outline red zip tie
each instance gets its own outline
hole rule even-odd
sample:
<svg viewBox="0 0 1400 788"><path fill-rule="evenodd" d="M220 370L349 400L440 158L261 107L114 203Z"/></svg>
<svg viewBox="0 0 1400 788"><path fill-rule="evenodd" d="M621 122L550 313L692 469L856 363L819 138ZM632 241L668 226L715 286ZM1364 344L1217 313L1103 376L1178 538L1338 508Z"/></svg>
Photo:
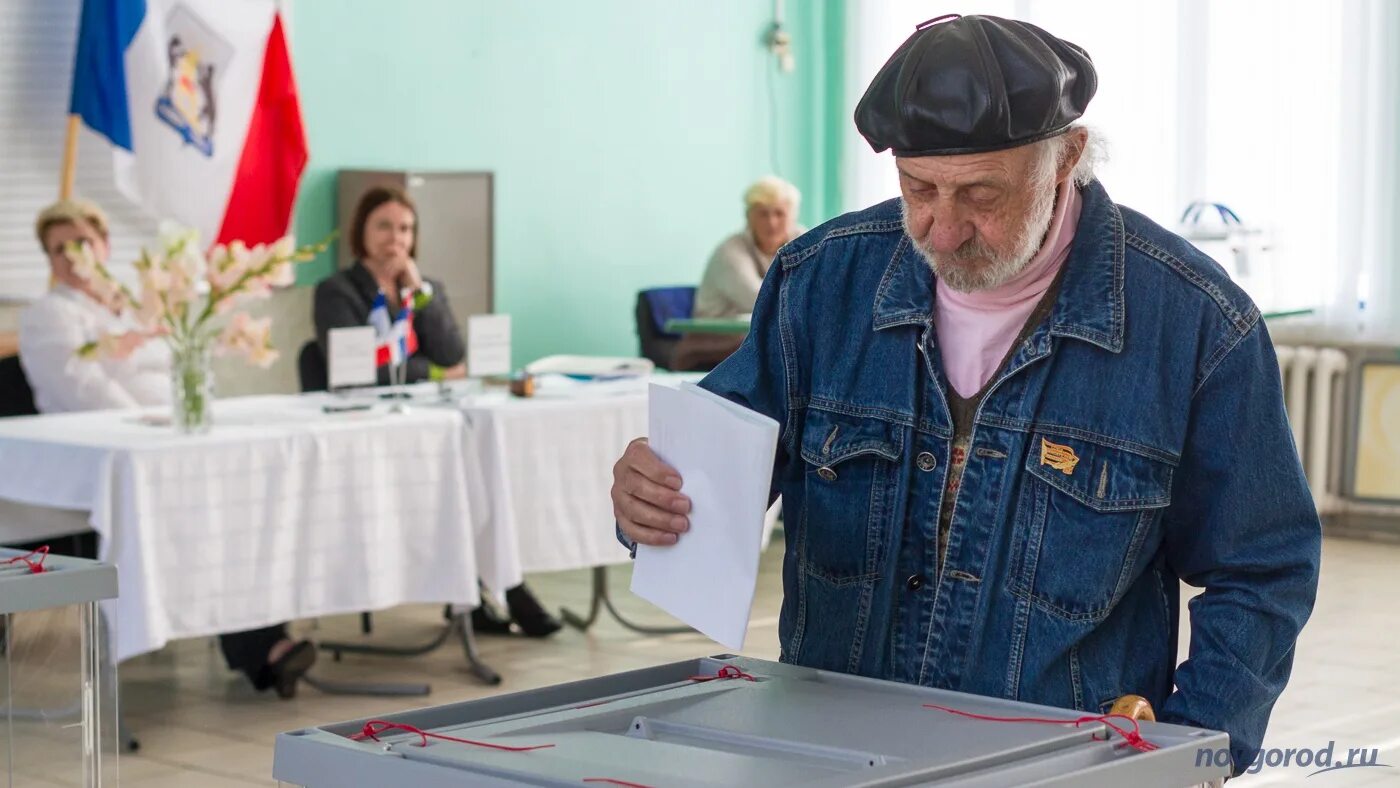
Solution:
<svg viewBox="0 0 1400 788"><path fill-rule="evenodd" d="M410 725L380 720L367 721L359 734L348 737L355 742L370 739L379 742L378 735L391 730L400 730L420 735L420 746L427 746L427 738L432 738L509 752L524 752L555 747L553 744L526 746L509 746L454 737L423 730Z"/></svg>
<svg viewBox="0 0 1400 788"><path fill-rule="evenodd" d="M626 788L652 788L651 786L608 778L584 778L581 782L588 783L602 783L623 786Z"/></svg>
<svg viewBox="0 0 1400 788"><path fill-rule="evenodd" d="M750 681L756 681L755 677L732 665L724 665L715 675L707 676L690 676L689 681L700 682L725 679L742 679Z"/></svg>
<svg viewBox="0 0 1400 788"><path fill-rule="evenodd" d="M1085 723L1102 723L1121 736L1129 746L1143 752L1148 752L1159 749L1159 746L1142 738L1137 720L1128 716L1115 714L1086 716L1071 720L1022 717L999 717L975 714L957 709L933 704L923 704L924 708L934 709L977 720L1006 723L1024 723L1064 725L1072 723L1077 727ZM1127 720L1133 725L1130 731L1109 721L1116 717Z"/></svg>
<svg viewBox="0 0 1400 788"><path fill-rule="evenodd" d="M45 572L44 562L47 557L50 550L50 546L44 545L24 555L10 558L0 562L0 565L9 565L18 562L22 562L26 564L32 574L36 574ZM31 562L30 558L35 555L39 556L37 560Z"/></svg>

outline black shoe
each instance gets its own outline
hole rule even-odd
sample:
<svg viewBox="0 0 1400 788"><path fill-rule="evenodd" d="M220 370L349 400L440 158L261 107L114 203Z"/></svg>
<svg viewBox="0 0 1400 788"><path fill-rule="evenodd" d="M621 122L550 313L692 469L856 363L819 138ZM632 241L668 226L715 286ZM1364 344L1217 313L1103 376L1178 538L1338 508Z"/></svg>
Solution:
<svg viewBox="0 0 1400 788"><path fill-rule="evenodd" d="M493 609L484 602L472 611L471 618L471 625L474 633L489 635L510 635L510 621L499 616Z"/></svg>
<svg viewBox="0 0 1400 788"><path fill-rule="evenodd" d="M546 611L526 586L522 584L505 592L507 603L513 621L518 624L526 636L536 638L548 637L563 627L560 621Z"/></svg>
<svg viewBox="0 0 1400 788"><path fill-rule="evenodd" d="M269 664L267 669L273 686L281 699L292 699L296 694L298 681L315 663L317 655L315 646L310 641L302 640L293 646L277 661Z"/></svg>

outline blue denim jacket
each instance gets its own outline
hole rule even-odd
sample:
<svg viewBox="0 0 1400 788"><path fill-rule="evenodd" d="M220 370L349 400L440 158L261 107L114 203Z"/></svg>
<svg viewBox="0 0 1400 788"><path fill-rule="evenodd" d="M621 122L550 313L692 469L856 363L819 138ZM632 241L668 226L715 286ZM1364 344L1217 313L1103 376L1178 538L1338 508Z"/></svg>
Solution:
<svg viewBox="0 0 1400 788"><path fill-rule="evenodd" d="M746 343L701 385L775 419L782 427L773 482L785 508L784 600L779 631L784 662L1100 713L1127 692L1146 696L1162 719L1228 731L1237 770L1249 764L1261 743L1268 716L1290 673L1296 639L1314 603L1320 553L1320 526L1286 419L1276 355L1257 308L1210 258L1140 214L1114 204L1097 182L1084 187L1081 217L1052 314L1014 351L979 408L940 575L936 538L952 429L933 315L934 276L903 230L898 199L832 220L784 247L764 282ZM1179 581L1206 589L1192 602L1190 658L1177 665Z"/></svg>

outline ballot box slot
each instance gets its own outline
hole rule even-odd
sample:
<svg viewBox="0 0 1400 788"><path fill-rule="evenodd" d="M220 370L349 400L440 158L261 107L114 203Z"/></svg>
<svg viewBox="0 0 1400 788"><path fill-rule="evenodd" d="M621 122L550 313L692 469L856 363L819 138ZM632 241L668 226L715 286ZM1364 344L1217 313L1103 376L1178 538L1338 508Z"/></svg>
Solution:
<svg viewBox="0 0 1400 788"><path fill-rule="evenodd" d="M811 765L819 764L835 770L850 771L881 767L895 761L903 761L882 753L812 744L709 727L678 723L645 716L635 717L624 735L634 738L772 759L799 761Z"/></svg>

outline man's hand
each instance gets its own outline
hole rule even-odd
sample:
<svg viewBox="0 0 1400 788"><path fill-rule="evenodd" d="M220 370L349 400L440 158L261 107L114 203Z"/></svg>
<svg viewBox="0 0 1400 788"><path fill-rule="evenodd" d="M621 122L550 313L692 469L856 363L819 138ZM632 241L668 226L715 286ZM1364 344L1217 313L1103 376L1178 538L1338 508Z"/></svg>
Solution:
<svg viewBox="0 0 1400 788"><path fill-rule="evenodd" d="M638 438L630 443L624 455L614 466L614 482L611 493L615 516L623 534L636 543L657 546L674 545L680 535L690 527L685 515L690 511L691 501L679 492L683 483L678 473L663 462L651 451L645 438Z"/></svg>
<svg viewBox="0 0 1400 788"><path fill-rule="evenodd" d="M465 362L459 362L458 364L448 367L442 369L442 380L460 380L466 378L466 369Z"/></svg>

